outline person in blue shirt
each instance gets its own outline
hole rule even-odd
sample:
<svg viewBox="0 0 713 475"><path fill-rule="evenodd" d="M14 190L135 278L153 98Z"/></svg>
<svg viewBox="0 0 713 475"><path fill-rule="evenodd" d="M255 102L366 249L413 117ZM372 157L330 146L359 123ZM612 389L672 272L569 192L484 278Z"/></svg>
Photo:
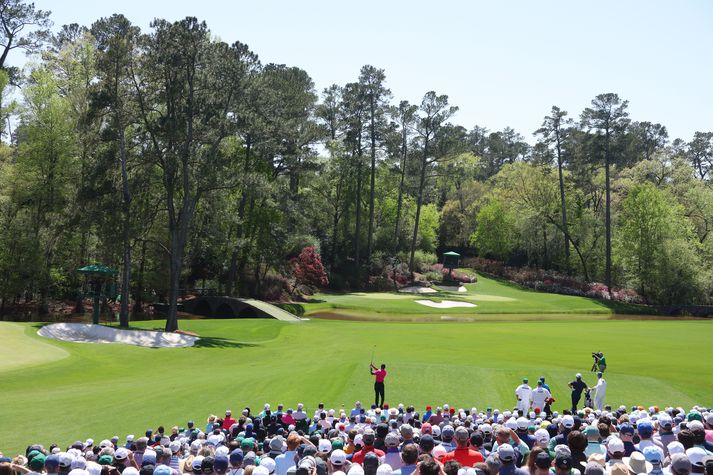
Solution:
<svg viewBox="0 0 713 475"><path fill-rule="evenodd" d="M542 383L542 387L546 389L551 393L551 389L550 389L549 385L547 385L545 381L545 377L543 376L542 375L539 379Z"/></svg>
<svg viewBox="0 0 713 475"><path fill-rule="evenodd" d="M432 410L432 408L429 404L427 407L426 405L426 410L424 413L422 420L422 422L428 422L433 413Z"/></svg>
<svg viewBox="0 0 713 475"><path fill-rule="evenodd" d="M411 475L415 471L419 453L418 445L414 444L409 444L402 448L401 452L402 468L393 471L391 475Z"/></svg>
<svg viewBox="0 0 713 475"><path fill-rule="evenodd" d="M635 432L634 428L628 423L623 423L619 428L619 438L623 441L625 450L625 456L629 457L634 451L638 451L633 441L634 436Z"/></svg>
<svg viewBox="0 0 713 475"><path fill-rule="evenodd" d="M570 382L568 385L572 390L571 394L572 406L571 411L575 414L577 411L577 405L581 399L582 393L588 386L585 382L582 381L582 377L581 373L577 373L575 380Z"/></svg>

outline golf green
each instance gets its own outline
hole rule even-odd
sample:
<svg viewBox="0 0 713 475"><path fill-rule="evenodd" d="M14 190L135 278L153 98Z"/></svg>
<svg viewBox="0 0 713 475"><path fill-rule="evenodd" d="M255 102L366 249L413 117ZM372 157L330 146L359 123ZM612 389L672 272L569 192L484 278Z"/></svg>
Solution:
<svg viewBox="0 0 713 475"><path fill-rule="evenodd" d="M576 314L595 315L610 315L616 313L640 314L652 312L651 308L594 299L534 291L508 282L498 280L478 274L478 283L464 285L468 292L442 292L426 294L415 294L395 292L320 293L315 295L310 302L299 305L306 316L367 320L433 320L445 316L512 315L532 315L538 318L548 315ZM419 300L431 300L438 303L444 300L463 302L475 305L474 307L434 308L418 303Z"/></svg>
<svg viewBox="0 0 713 475"><path fill-rule="evenodd" d="M605 352L609 366L606 375L609 385L606 402L611 404L674 405L713 404L713 347L711 341L713 321L695 320L592 319L566 316L545 321L518 321L417 323L317 320L294 323L256 319L181 321L181 328L198 333L203 338L197 347L177 349L154 349L112 344L84 344L45 340L36 334L38 324L0 323L0 335L12 334L12 352L2 352L3 364L0 368L0 419L4 428L0 433L0 451L13 455L32 442L66 444L88 437L98 440L116 435L142 434L148 427L182 425L190 418L202 423L209 413L220 414L226 409L259 408L265 402L293 407L301 401L312 411L321 400L329 407L352 407L355 400L371 402L373 380L368 371L370 355L375 351L374 363L387 363L386 400L391 403L412 403L422 411L424 405L448 403L457 407L511 407L515 404L514 389L525 376L532 382L545 375L557 401L554 406L558 411L568 406L569 394L567 383L580 371L589 385L595 382L590 370L592 350ZM161 321L135 323L134 327L153 328L163 325Z"/></svg>

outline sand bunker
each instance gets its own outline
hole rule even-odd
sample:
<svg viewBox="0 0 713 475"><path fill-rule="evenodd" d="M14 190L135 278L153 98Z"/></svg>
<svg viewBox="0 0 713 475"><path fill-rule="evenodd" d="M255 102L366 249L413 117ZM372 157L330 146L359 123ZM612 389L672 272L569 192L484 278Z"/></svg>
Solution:
<svg viewBox="0 0 713 475"><path fill-rule="evenodd" d="M44 326L38 331L39 336L65 341L79 343L110 343L127 344L145 347L164 348L190 347L199 339L198 337L177 333L136 330L124 330L98 325L74 323L57 323Z"/></svg>
<svg viewBox="0 0 713 475"><path fill-rule="evenodd" d="M439 285L438 287L443 290L449 292L459 292L463 293L468 291L467 290L464 286L451 286Z"/></svg>
<svg viewBox="0 0 713 475"><path fill-rule="evenodd" d="M433 293L438 293L435 289L428 287L414 286L410 286L412 287L405 287L398 290L399 292L404 293L422 294Z"/></svg>
<svg viewBox="0 0 713 475"><path fill-rule="evenodd" d="M430 300L415 300L415 302L429 307L436 308L445 308L468 307L476 307L476 305L471 303L466 302L456 301L444 300L440 302L434 302Z"/></svg>

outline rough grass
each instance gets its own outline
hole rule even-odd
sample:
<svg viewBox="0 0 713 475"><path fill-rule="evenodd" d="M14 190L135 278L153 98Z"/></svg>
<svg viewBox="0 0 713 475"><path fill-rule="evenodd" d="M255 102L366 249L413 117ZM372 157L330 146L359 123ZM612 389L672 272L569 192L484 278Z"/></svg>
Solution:
<svg viewBox="0 0 713 475"><path fill-rule="evenodd" d="M178 349L153 349L119 345L49 342L36 335L37 325L0 323L0 335L13 341L12 364L0 368L0 418L5 429L0 432L0 452L16 453L32 442L67 444L91 436L97 441L114 435L139 434L158 425L183 425L189 418L202 422L209 413L219 414L227 408L258 407L266 401L294 406L301 401L312 410L320 400L333 407L350 406L356 400L371 401L372 379L368 373L369 357L375 348L375 363L386 362L389 372L385 391L388 403L411 402L421 409L426 403L449 403L458 407L509 407L515 403L513 391L524 375L533 380L544 374L557 399L556 410L566 407L569 395L566 385L576 371L584 372L587 383L593 383L590 352L600 350L607 354L608 401L614 404L672 405L713 404L713 346L709 345L713 321L691 320L598 320L551 316L549 321L444 322L415 324L321 320L292 324L271 320L203 320L181 321L181 328L202 335L198 347ZM35 360L37 349L48 346L59 350ZM135 327L153 328L162 326L162 322L134 322Z"/></svg>

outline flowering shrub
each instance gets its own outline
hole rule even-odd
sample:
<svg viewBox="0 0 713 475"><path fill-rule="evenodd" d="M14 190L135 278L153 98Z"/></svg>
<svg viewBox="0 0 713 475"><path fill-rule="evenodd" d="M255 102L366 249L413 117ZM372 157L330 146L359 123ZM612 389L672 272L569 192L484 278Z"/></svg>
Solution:
<svg viewBox="0 0 713 475"><path fill-rule="evenodd" d="M477 278L456 270L453 270L450 274L450 280L457 281L463 283L471 283L476 282ZM449 269L443 267L443 264L433 264L435 265L430 266L431 271L439 273L442 277L442 279L449 279Z"/></svg>
<svg viewBox="0 0 713 475"><path fill-rule="evenodd" d="M632 289L616 289L612 291L611 298L606 285L599 283L589 283L570 276L553 271L527 267L512 267L506 266L499 261L477 257L467 259L463 264L479 271L512 281L523 286L541 291L569 295L582 296L607 300L611 299L627 303L640 304L646 303L644 299Z"/></svg>
<svg viewBox="0 0 713 475"><path fill-rule="evenodd" d="M329 284L327 273L321 261L321 257L311 245L302 249L299 255L291 260L293 273L298 284L317 287L323 287Z"/></svg>

